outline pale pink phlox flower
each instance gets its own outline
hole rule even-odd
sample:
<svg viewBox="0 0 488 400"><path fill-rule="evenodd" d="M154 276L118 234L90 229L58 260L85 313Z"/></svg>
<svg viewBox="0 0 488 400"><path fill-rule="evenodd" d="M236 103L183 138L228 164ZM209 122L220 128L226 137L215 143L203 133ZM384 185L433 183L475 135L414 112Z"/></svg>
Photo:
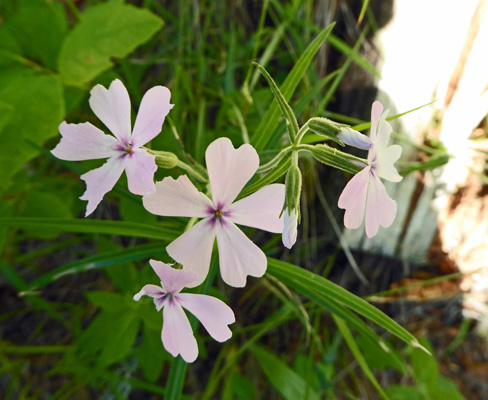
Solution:
<svg viewBox="0 0 488 400"><path fill-rule="evenodd" d="M211 336L220 343L229 339L233 335L228 325L235 322L235 317L231 308L222 301L214 297L202 294L180 293L183 288L191 284L196 278L196 274L190 271L177 270L162 262L150 260L151 266L161 280L161 287L151 284L145 285L140 292L133 297L136 302L144 295L152 297L157 310L163 309L163 325L161 339L166 350L175 358L179 353L187 363L194 362L198 355L198 345L188 318L182 308L184 308L194 315L202 324Z"/></svg>
<svg viewBox="0 0 488 400"><path fill-rule="evenodd" d="M393 182L398 182L402 180L393 164L399 159L402 150L399 145L388 146L389 141L392 130L391 125L386 121L387 111L383 112L383 106L379 101L375 101L372 106L370 138L374 146L369 150L368 157L369 165L351 179L343 190L338 202L340 208L345 209L344 224L346 228L355 229L361 226L364 217L365 221L366 234L370 238L376 235L380 225L386 228L391 225L396 215L397 209L396 202L389 197L380 178Z"/></svg>
<svg viewBox="0 0 488 400"><path fill-rule="evenodd" d="M108 90L101 85L97 85L91 90L89 102L91 108L97 117L104 123L114 136L105 134L89 122L78 124L69 124L64 121L60 124L59 129L62 136L61 140L52 153L57 157L64 160L73 161L108 158L107 162L101 167L88 172L82 175L81 179L86 182L87 188L81 199L88 201L86 215L90 215L101 201L106 193L111 190L125 169L128 181L128 188L132 193L140 195L151 193L155 190L153 178L156 170L155 157L140 148L159 134L165 118L173 106L170 102L170 92L166 87L158 86L149 89L143 97L133 130L131 131L131 105L128 93L121 81L116 79L111 84Z"/></svg>
<svg viewBox="0 0 488 400"><path fill-rule="evenodd" d="M176 216L204 218L178 238L168 245L167 252L177 262L183 265L183 269L197 272L198 278L192 286L196 286L204 281L208 273L214 240L217 238L221 276L228 285L236 287L245 287L247 275L260 277L266 272L267 260L263 251L250 240L235 224L243 225L281 234L283 230L283 219L280 214L284 200L285 188L283 184L271 184L238 201L234 201L244 186L255 173L259 165L259 158L255 149L250 144L244 144L236 150L228 138L219 138L209 145L206 151L206 161L213 200L197 190L186 175L179 176L176 180L170 177L156 183L156 193L142 197L146 209L152 213L163 216Z"/></svg>

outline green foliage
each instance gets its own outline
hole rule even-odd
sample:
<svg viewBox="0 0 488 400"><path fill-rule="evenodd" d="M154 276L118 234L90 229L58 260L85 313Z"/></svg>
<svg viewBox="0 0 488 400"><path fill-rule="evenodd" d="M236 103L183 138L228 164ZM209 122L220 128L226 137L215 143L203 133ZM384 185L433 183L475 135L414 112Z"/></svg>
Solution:
<svg viewBox="0 0 488 400"><path fill-rule="evenodd" d="M285 100L289 101L300 80L305 73L311 62L313 57L319 49L323 42L333 29L334 24L332 24L322 31L307 48L295 64L281 87L281 91ZM267 110L264 116L252 137L252 143L259 153L266 148L277 125L279 118L279 106L274 102Z"/></svg>
<svg viewBox="0 0 488 400"><path fill-rule="evenodd" d="M57 135L57 128L64 115L64 103L62 99L62 87L59 77L38 72L32 69L12 69L0 75L0 99L9 108L4 107L5 114L0 114L0 134L3 150L0 162L0 193L6 189L12 177L31 159L39 153L30 143L31 142L41 145L47 139Z"/></svg>
<svg viewBox="0 0 488 400"><path fill-rule="evenodd" d="M58 53L68 28L67 18L61 3L45 0L18 0L14 2L11 0L6 0L7 3L12 3L13 10L5 15L7 22L5 29L11 37L15 39L24 57L40 64L51 70L55 70ZM29 29L25 29L28 25Z"/></svg>
<svg viewBox="0 0 488 400"><path fill-rule="evenodd" d="M313 1L264 1L257 29L242 12L245 2L171 2L165 7L153 0L138 2L139 8L120 0L103 1L7 0L0 1L0 136L3 140L0 161L0 274L18 294L19 309L2 317L2 322L32 314L45 316L21 347L0 339L1 378L8 377L7 398L35 398L26 370L31 363L30 354L53 355L39 379L46 382L54 376L61 382L51 398L60 399L90 396L125 399L134 388L169 399L253 399L272 391L286 399L355 398L354 388L344 388L337 378L355 358L360 368L347 373L351 380L359 379L371 384L384 399L463 399L453 383L440 375L435 360L417 347L409 350L412 369L383 333L388 332L413 345L417 339L374 306L312 271L269 257L268 277L247 289L221 292L214 258L211 279L196 289L238 304L232 340L222 345L199 336L195 318L191 321L200 346L201 359L193 366L166 353L161 342L162 317L149 298L134 303L133 296L146 283L160 284L146 261L152 258L170 261L164 247L188 227L186 219L159 218L145 211L138 196L130 194L122 180L104 200L93 219L79 219L85 203L78 199L85 187L78 176L100 164L96 162L73 163L57 160L49 153L59 140L58 123L89 121L104 129L88 106L89 89L99 82L107 86L116 76L125 82L136 110L146 88L159 84L169 86L175 106L164 123L163 132L149 144L152 149L174 153L186 167L157 171L157 181L192 168L203 177L195 180L200 190L208 190L203 165L206 145L221 135L231 138L235 146L252 142L265 162L238 198L242 198L283 177L290 167L292 146L284 141L287 120L293 141L299 134L299 122L322 115L352 124L362 122L325 110L351 62L379 77L378 71L358 51L362 38L353 47L331 33L334 25L324 28L315 24ZM317 160L355 174L360 169L349 162L361 160L331 147L305 145L325 140L323 136L309 134L294 150L311 151ZM326 41L346 57L346 62L337 70L318 77L314 58ZM413 379L416 386L396 385L381 389L375 374L385 368ZM265 348L260 341L299 331L285 354ZM443 149L435 149L429 162L405 165L404 173L440 166L450 159ZM270 257L286 257L276 244L281 239L277 234L270 240L256 235L257 241ZM46 329L53 345L35 345ZM260 69L271 86L271 91L252 64L259 57ZM196 382L200 371L210 368L208 382ZM55 326L51 321L63 327L61 340ZM296 264L304 256L294 253ZM347 344L352 354L341 351ZM330 313L338 324L337 330L330 318ZM66 293L85 297L72 299ZM310 249L323 243L315 240Z"/></svg>
<svg viewBox="0 0 488 400"><path fill-rule="evenodd" d="M162 26L162 20L147 10L142 10L130 5L124 4L122 0L115 0L87 9L80 17L80 21L69 33L66 37L60 52L58 63L62 81L67 84L78 86L86 83L113 66L110 60L113 57L121 58L126 56L137 47L152 37Z"/></svg>
<svg viewBox="0 0 488 400"><path fill-rule="evenodd" d="M276 390L287 400L304 399L306 391L310 400L318 400L319 396L311 388L307 388L307 384L300 376L284 363L270 351L261 346L253 346L252 351L259 363L262 370Z"/></svg>

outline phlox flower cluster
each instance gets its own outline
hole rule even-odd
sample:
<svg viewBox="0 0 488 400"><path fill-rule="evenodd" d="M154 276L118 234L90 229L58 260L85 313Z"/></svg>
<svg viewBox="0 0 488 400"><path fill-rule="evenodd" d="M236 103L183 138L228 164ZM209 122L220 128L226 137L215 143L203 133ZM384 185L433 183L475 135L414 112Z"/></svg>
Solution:
<svg viewBox="0 0 488 400"><path fill-rule="evenodd" d="M133 130L130 121L131 108L129 96L124 86L119 80L114 80L108 89L98 84L92 89L89 102L94 113L114 135L107 135L90 123L74 124L62 123L59 128L62 138L52 153L59 158L72 161L109 158L104 165L81 176L88 188L80 199L88 201L86 215L91 215L108 191L112 189L125 169L129 190L133 193L143 196L143 205L151 213L166 217L184 217L201 219L166 247L167 251L181 269L155 260L149 261L162 286L147 284L133 298L138 302L142 296L151 296L158 311L163 310L162 344L173 357L180 354L186 362L192 362L198 357L198 346L191 326L184 309L194 315L214 339L220 342L228 340L232 334L228 326L235 322L234 312L223 301L207 295L181 292L186 288L195 288L207 278L215 240L218 248L220 272L223 281L232 287L245 287L248 276L261 277L266 272L267 260L263 251L239 229L238 224L282 235L283 244L290 249L296 243L299 208L285 209L285 184L270 184L243 198L238 198L241 191L256 173L260 162L256 150L247 143L235 149L229 138L218 138L208 146L205 156L209 185L205 193L200 192L186 174L175 179L169 176L154 184L154 174L157 169L155 158L144 146L160 133L165 118L172 108L169 90L161 85L147 91L142 100ZM348 183L339 199L339 207L346 209L344 223L347 228L358 228L366 219L366 234L370 237L377 233L379 225L386 227L391 224L396 213L396 204L387 194L379 177L395 182L401 179L393 165L400 155L400 146L388 146L391 128L379 102L374 102L370 138L348 128L342 130L338 135L344 143L369 150L367 166Z"/></svg>

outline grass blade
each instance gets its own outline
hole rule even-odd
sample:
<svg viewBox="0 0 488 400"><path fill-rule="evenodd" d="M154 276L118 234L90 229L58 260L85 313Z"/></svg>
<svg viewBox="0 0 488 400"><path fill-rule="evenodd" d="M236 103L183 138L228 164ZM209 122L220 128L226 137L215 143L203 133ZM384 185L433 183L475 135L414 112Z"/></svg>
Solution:
<svg viewBox="0 0 488 400"><path fill-rule="evenodd" d="M81 219L38 218L32 217L12 217L10 218L0 218L0 226L4 226L22 229L54 229L66 232L102 234L110 234L168 241L174 240L180 233L166 228L143 224L130 222L116 221Z"/></svg>
<svg viewBox="0 0 488 400"><path fill-rule="evenodd" d="M282 92L283 96L288 103L298 84L309 65L313 57L319 49L323 42L332 30L335 24L333 23L319 34L310 44L301 56L285 80L282 86ZM262 152L267 146L278 123L280 115L278 104L273 103L268 109L265 115L262 119L251 140L251 144L255 147L258 153Z"/></svg>
<svg viewBox="0 0 488 400"><path fill-rule="evenodd" d="M419 343L417 339L392 319L372 305L336 284L312 272L291 264L268 257L268 273L294 289L307 296L312 292L318 292L331 299L342 304L379 325L407 343L416 347L420 347L427 352Z"/></svg>
<svg viewBox="0 0 488 400"><path fill-rule="evenodd" d="M348 346L355 358L361 368L366 376L370 381L384 400L389 400L389 398L382 388L377 380L374 375L357 345L352 334L344 321L340 318L333 314L332 315L337 326Z"/></svg>

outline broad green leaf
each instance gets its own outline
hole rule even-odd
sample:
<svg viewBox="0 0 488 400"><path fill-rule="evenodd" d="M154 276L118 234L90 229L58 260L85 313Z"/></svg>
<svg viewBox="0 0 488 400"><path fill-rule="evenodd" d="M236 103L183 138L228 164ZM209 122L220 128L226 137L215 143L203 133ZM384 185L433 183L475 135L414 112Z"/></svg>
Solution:
<svg viewBox="0 0 488 400"><path fill-rule="evenodd" d="M6 23L4 27L20 46L23 55L35 62L40 62L53 71L56 67L56 62L59 50L68 26L65 12L62 3L46 0L15 0L15 11L6 19Z"/></svg>
<svg viewBox="0 0 488 400"><path fill-rule="evenodd" d="M62 201L59 197L52 193L46 191L32 190L26 194L24 199L25 203L23 212L19 215L22 217L58 218L69 218L73 217L72 213L68 206L66 201ZM58 236L60 232L56 230L44 229L30 229L27 233L28 235L42 239L52 239Z"/></svg>
<svg viewBox="0 0 488 400"><path fill-rule="evenodd" d="M308 295L310 290L321 293L325 296L330 297L333 301L338 302L350 308L357 313L371 320L409 344L414 346L423 348L415 337L403 328L396 322L375 307L338 285L312 272L291 264L268 257L268 270L267 272L285 284L291 287L305 295Z"/></svg>
<svg viewBox="0 0 488 400"><path fill-rule="evenodd" d="M142 201L135 202L130 198L121 196L119 206L120 215L124 221L144 223L145 224L154 224L157 220L156 215L149 213L143 206Z"/></svg>
<svg viewBox="0 0 488 400"><path fill-rule="evenodd" d="M91 303L100 308L108 312L117 313L122 313L128 306L126 298L117 293L108 292L104 291L92 291L90 292L86 292L85 295Z"/></svg>
<svg viewBox="0 0 488 400"><path fill-rule="evenodd" d="M309 386L307 390L306 381L284 363L273 353L263 347L252 346L251 350L256 357L260 365L262 370L270 382L279 393L287 400L291 400L304 399L307 391L309 400L319 400L319 396Z"/></svg>
<svg viewBox="0 0 488 400"><path fill-rule="evenodd" d="M363 355L359 349L346 323L340 318L333 314L332 316L337 326L348 346L354 356L360 367L363 371L366 376L376 389L383 399L389 400L389 398L380 385L370 368Z"/></svg>
<svg viewBox="0 0 488 400"><path fill-rule="evenodd" d="M285 80L281 88L284 99L288 102L290 99L303 75L306 71L312 59L335 25L332 24L322 31L310 44L301 56ZM268 109L251 139L251 143L259 153L265 149L276 127L280 117L280 112L277 104L273 103Z"/></svg>
<svg viewBox="0 0 488 400"><path fill-rule="evenodd" d="M54 75L44 75L28 69L10 69L0 75L0 97L2 104L7 106L10 110L7 117L0 116L0 137L2 144L2 155L0 159L0 193L4 191L8 185L9 181L29 160L37 155L38 151L27 142L27 140L40 145L49 138L57 135L58 126L64 117L64 106L62 86L58 77ZM4 118L8 118L7 122Z"/></svg>
<svg viewBox="0 0 488 400"><path fill-rule="evenodd" d="M423 396L419 390L415 387L404 385L393 385L386 388L385 389L386 392L391 399L392 400L425 400L424 396Z"/></svg>
<svg viewBox="0 0 488 400"><path fill-rule="evenodd" d="M455 383L449 379L441 375L439 375L434 385L429 388L429 393L431 400L447 400L445 399L454 400L466 400L464 396L460 392Z"/></svg>
<svg viewBox="0 0 488 400"><path fill-rule="evenodd" d="M424 352L417 348L411 348L410 357L414 372L414 377L418 384L431 388L435 386L437 379L439 375L439 369L436 361L434 357ZM430 351L432 350L432 347L426 338L421 338L419 341L422 345Z"/></svg>
<svg viewBox="0 0 488 400"><path fill-rule="evenodd" d="M138 246L132 246L124 248L109 238L104 236L100 236L97 241L98 255L104 252L120 252L121 256L126 258L126 262L117 262L118 260L113 257L109 257L104 260L98 262L96 266L100 265L110 278L113 284L120 292L124 292L138 290L138 282L137 278L141 276L131 261L135 261L139 258L150 258L160 254L164 254L165 250L163 245L157 243L155 248L153 244ZM113 265L106 264L114 261ZM133 250L137 250L134 254Z"/></svg>
<svg viewBox="0 0 488 400"><path fill-rule="evenodd" d="M112 312L102 311L92 322L79 341L80 348L82 349L82 353L96 355L96 362L99 367L105 367L123 359L127 356L135 342L140 325L140 321L137 315L133 312Z"/></svg>
<svg viewBox="0 0 488 400"><path fill-rule="evenodd" d="M169 241L175 239L179 234L178 232L168 229L155 226L130 222L82 219L66 219L44 218L19 218L0 218L0 226L6 226L24 229L40 228L49 229L58 229L66 232L110 234L124 236L128 236Z"/></svg>
<svg viewBox="0 0 488 400"><path fill-rule="evenodd" d="M278 87L274 81L265 68L258 64L254 63L261 72L267 81L275 98L284 118L286 122L287 128L290 138L290 142L294 143L299 129L297 121L295 116L290 106L286 100Z"/></svg>
<svg viewBox="0 0 488 400"><path fill-rule="evenodd" d="M141 9L131 5L125 4L120 0L115 0L87 8L81 15L78 24L68 33L61 49L58 61L59 70L64 83L75 86L80 86L88 82L103 72L111 68L113 64L111 58L121 58L126 56L136 48L151 38L163 26L163 21L158 17L146 9Z"/></svg>
<svg viewBox="0 0 488 400"><path fill-rule="evenodd" d="M144 324L142 341L136 352L143 373L146 379L152 382L156 382L161 375L165 360L168 358L168 353L164 351L161 339L162 320L161 315L159 315L161 324L155 329L151 328L148 324Z"/></svg>

